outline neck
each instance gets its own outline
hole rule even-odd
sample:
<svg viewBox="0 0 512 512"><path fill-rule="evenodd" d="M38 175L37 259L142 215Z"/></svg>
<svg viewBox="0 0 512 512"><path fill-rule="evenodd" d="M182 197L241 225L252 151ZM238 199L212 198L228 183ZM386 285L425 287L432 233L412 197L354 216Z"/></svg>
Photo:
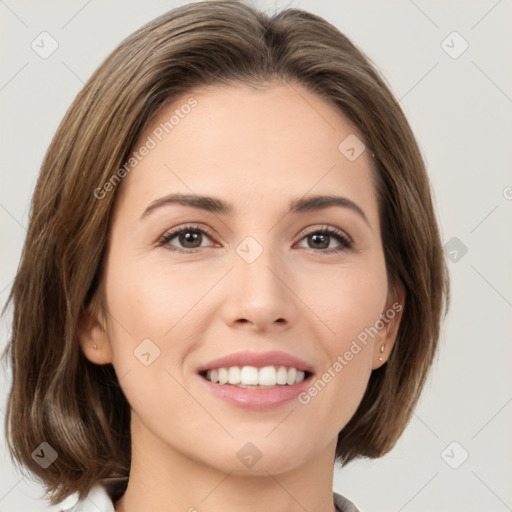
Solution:
<svg viewBox="0 0 512 512"><path fill-rule="evenodd" d="M115 512L140 512L144 510L155 512L205 512L221 510L225 512L253 512L255 508L268 512L334 512L332 484L333 478L335 442L331 443L318 453L313 460L307 460L299 467L277 474L266 471L255 474L238 474L233 471L224 472L212 466L186 456L183 452L161 442L142 426L132 424L132 459L128 484L125 494L115 505Z"/></svg>

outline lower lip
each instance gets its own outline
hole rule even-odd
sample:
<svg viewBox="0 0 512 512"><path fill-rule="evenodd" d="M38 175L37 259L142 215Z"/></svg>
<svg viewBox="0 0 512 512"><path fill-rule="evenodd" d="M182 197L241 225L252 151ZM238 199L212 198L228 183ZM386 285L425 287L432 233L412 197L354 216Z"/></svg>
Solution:
<svg viewBox="0 0 512 512"><path fill-rule="evenodd" d="M312 375L301 382L293 385L286 385L273 388L264 389L250 388L243 388L232 385L214 383L199 375L202 382L216 395L227 402L242 408L258 410L271 409L281 406L297 398L299 394L305 391L309 386Z"/></svg>

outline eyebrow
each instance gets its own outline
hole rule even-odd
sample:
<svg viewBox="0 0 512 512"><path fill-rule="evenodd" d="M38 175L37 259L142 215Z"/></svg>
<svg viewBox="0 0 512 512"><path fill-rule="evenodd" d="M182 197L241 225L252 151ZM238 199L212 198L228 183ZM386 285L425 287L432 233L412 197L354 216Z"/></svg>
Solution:
<svg viewBox="0 0 512 512"><path fill-rule="evenodd" d="M141 217L142 218L146 216L151 212L160 207L171 204L178 204L218 214L229 215L234 212L233 205L221 199L209 196L203 196L183 194L171 194L154 201L146 208ZM345 197L329 195L315 195L317 196L303 197L292 200L289 204L289 213L302 213L316 211L335 206L349 209L357 214L371 227L367 217L362 209L353 201Z"/></svg>

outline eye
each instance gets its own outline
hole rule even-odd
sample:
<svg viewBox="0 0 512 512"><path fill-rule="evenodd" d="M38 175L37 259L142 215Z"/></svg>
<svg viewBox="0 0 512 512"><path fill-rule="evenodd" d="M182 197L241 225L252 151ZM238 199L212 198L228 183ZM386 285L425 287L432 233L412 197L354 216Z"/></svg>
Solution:
<svg viewBox="0 0 512 512"><path fill-rule="evenodd" d="M157 246L164 246L170 250L175 251L189 253L194 252L198 249L206 246L202 243L206 237L207 238L211 239L211 235L207 230L196 225L190 225L178 228L164 234L158 241ZM181 243L181 248L171 243L175 238L180 245Z"/></svg>
<svg viewBox="0 0 512 512"><path fill-rule="evenodd" d="M185 253L191 253L208 246L203 243L207 239L212 240L213 236L208 230L197 225L189 225L174 229L164 234L158 241L157 246L162 246L170 250ZM307 248L317 250L317 252L330 253L334 253L353 248L353 241L342 231L336 228L329 226L324 226L308 232L301 240L306 240L308 244ZM332 246L332 241L337 241L339 246Z"/></svg>
<svg viewBox="0 0 512 512"><path fill-rule="evenodd" d="M353 242L344 232L336 228L329 226L323 226L322 228L313 230L306 234L301 240L306 240L308 244L308 248L321 250L319 252L333 253L345 250L350 250L353 246ZM334 241L338 241L338 247L330 245Z"/></svg>

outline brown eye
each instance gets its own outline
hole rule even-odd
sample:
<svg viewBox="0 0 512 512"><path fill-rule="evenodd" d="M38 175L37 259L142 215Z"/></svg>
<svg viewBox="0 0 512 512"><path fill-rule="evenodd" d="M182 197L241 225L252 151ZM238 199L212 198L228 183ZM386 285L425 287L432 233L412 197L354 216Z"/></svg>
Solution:
<svg viewBox="0 0 512 512"><path fill-rule="evenodd" d="M306 234L302 240L307 240L307 248L320 250L322 252L337 252L343 250L350 249L352 246L352 242L348 236L343 233L343 232L331 227L326 227ZM334 247L331 245L334 241ZM338 247L336 247L336 242L338 243Z"/></svg>
<svg viewBox="0 0 512 512"><path fill-rule="evenodd" d="M174 237L178 239L180 244L186 248L196 248L201 246L202 233L197 232L193 232L189 230L183 231Z"/></svg>
<svg viewBox="0 0 512 512"><path fill-rule="evenodd" d="M202 247L209 247L202 244L206 238L211 240L209 233L205 229L195 226L186 226L167 233L162 236L158 243L158 246L163 246L173 251L186 252L193 252ZM176 242L172 243L171 242L176 239Z"/></svg>

